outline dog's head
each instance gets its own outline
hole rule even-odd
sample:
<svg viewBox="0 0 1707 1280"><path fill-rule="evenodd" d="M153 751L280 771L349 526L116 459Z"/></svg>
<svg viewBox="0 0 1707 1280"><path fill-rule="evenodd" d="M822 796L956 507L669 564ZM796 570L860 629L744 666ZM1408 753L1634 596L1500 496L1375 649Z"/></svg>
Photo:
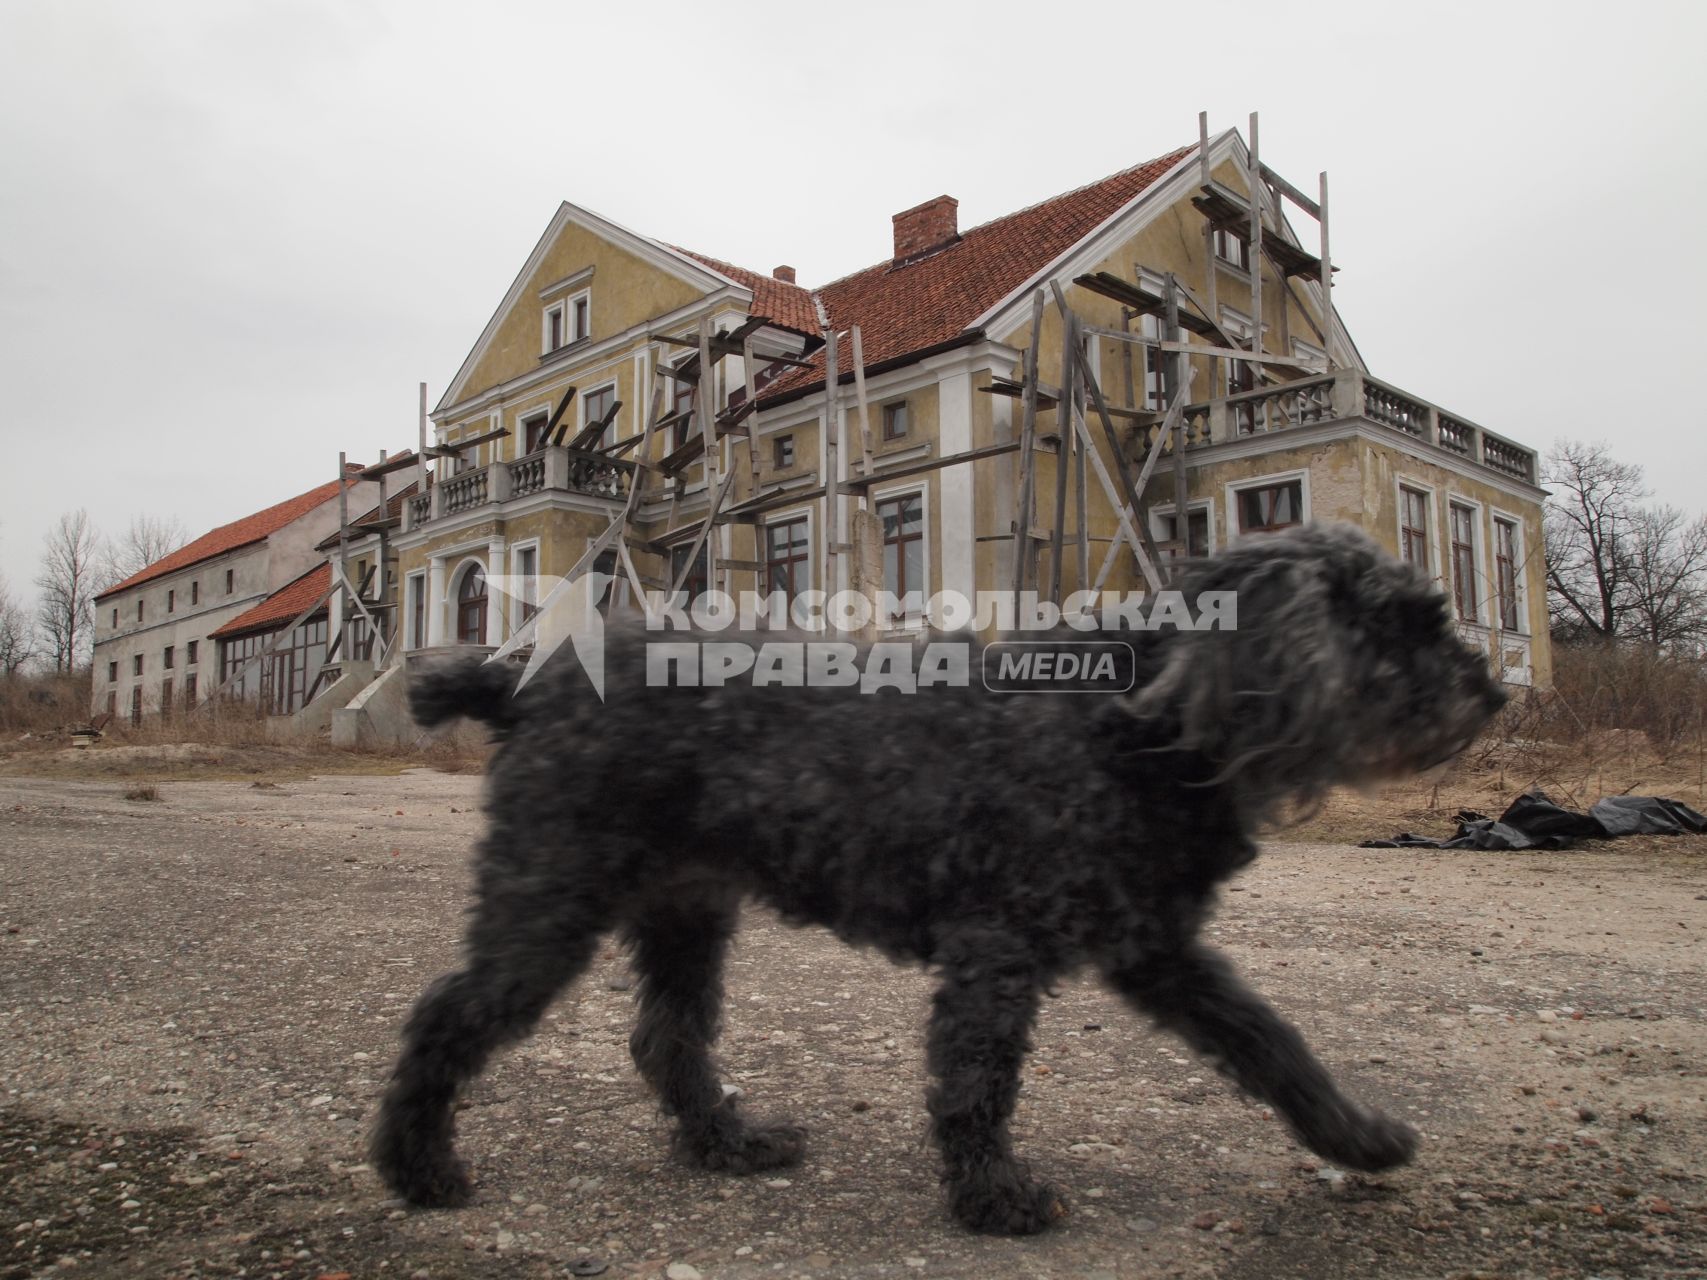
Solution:
<svg viewBox="0 0 1707 1280"><path fill-rule="evenodd" d="M1440 591L1417 570L1394 559L1364 533L1350 526L1313 526L1244 540L1198 565L1183 584L1187 600L1207 591L1236 593L1236 628L1182 633L1172 639L1158 677L1133 694L1132 709L1175 730L1177 744L1207 756L1247 810L1265 815L1286 802L1313 804L1330 788L1408 775L1440 763L1465 748L1506 699L1485 658L1459 641Z"/></svg>

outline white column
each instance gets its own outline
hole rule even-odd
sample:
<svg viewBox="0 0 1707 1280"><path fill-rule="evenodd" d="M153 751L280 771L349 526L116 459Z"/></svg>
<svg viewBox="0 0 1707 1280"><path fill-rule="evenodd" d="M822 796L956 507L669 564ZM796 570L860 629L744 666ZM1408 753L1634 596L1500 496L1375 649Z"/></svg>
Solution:
<svg viewBox="0 0 1707 1280"><path fill-rule="evenodd" d="M444 644L445 600L445 562L442 556L434 556L430 558L426 587L426 597L423 610L426 628L425 645L430 648Z"/></svg>
<svg viewBox="0 0 1707 1280"><path fill-rule="evenodd" d="M503 539L492 539L488 545L487 569L488 583L488 598L486 618L486 644L496 647L503 643L509 599L507 595L498 591L492 579L507 576L506 544Z"/></svg>
<svg viewBox="0 0 1707 1280"><path fill-rule="evenodd" d="M937 589L973 598L975 591L974 466L965 463L939 469L938 531L942 577ZM947 457L972 449L972 381L970 373L959 373L939 380L939 442L942 456Z"/></svg>

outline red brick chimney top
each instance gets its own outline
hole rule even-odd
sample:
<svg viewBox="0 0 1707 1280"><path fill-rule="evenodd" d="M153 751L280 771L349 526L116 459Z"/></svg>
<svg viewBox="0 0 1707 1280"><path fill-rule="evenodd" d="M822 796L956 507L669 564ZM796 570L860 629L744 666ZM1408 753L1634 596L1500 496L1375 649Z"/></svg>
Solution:
<svg viewBox="0 0 1707 1280"><path fill-rule="evenodd" d="M791 284L796 283L796 271L793 266L782 265L773 268L772 276L776 279Z"/></svg>
<svg viewBox="0 0 1707 1280"><path fill-rule="evenodd" d="M893 216L894 262L899 265L921 258L958 240L957 214L958 201L947 195L941 195Z"/></svg>

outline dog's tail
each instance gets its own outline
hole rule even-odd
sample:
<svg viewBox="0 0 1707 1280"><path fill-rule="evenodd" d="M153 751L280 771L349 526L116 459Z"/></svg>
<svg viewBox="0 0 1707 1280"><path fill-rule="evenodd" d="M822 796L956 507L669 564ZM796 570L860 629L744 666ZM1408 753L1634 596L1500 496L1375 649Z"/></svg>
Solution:
<svg viewBox="0 0 1707 1280"><path fill-rule="evenodd" d="M410 709L415 720L424 728L431 728L458 716L465 716L503 730L511 728L521 719L515 693L523 668L512 662L489 662L478 659L450 661L412 673L409 682Z"/></svg>

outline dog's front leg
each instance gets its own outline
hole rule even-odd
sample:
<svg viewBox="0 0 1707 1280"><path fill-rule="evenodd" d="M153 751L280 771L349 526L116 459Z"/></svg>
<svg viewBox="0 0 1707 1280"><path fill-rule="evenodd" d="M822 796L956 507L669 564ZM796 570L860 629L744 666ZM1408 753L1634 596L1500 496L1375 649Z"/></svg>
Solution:
<svg viewBox="0 0 1707 1280"><path fill-rule="evenodd" d="M1413 1154L1417 1135L1406 1125L1346 1098L1294 1028L1237 977L1229 961L1208 947L1193 942L1175 953L1150 957L1108 973L1116 989L1202 1053L1212 1056L1244 1090L1275 1107L1306 1145L1329 1160L1357 1170L1375 1171L1406 1163Z"/></svg>
<svg viewBox="0 0 1707 1280"><path fill-rule="evenodd" d="M1014 935L1004 930L962 930L937 951L942 981L935 995L928 1035L928 1065L934 1080L927 1099L934 1137L942 1152L945 1181L953 1214L970 1230L994 1234L1031 1234L1042 1230L1066 1212L1054 1188L1031 1180L1024 1165L1013 1156L1007 1127L1019 1089L1019 1074L1037 1009L1042 978L1029 956L1014 954Z"/></svg>

